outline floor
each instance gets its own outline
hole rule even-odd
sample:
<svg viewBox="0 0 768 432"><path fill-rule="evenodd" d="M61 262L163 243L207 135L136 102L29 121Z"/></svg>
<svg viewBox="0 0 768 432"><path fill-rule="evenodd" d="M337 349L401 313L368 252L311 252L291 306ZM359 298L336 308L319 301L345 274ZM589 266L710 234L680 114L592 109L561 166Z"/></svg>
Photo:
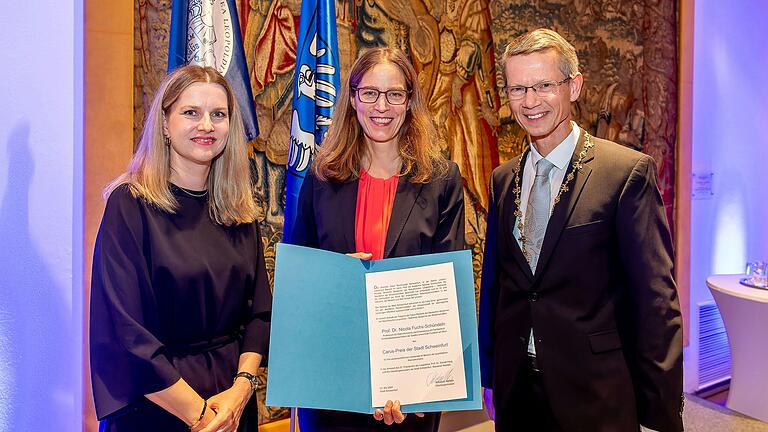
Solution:
<svg viewBox="0 0 768 432"><path fill-rule="evenodd" d="M727 389L708 396L704 399L693 395L686 395L686 401L683 420L686 432L768 432L768 424L751 418L725 408L728 393ZM482 411L446 412L442 417L440 432L494 432L493 424Z"/></svg>
<svg viewBox="0 0 768 432"><path fill-rule="evenodd" d="M439 432L494 432L494 423L488 419L483 411L458 411L456 412L444 412L441 417L440 427Z"/></svg>
<svg viewBox="0 0 768 432"><path fill-rule="evenodd" d="M708 395L704 398L686 394L686 400L684 412L684 426L686 432L768 432L768 424L732 411L725 407L727 401L728 391L726 389ZM494 432L494 423L486 418L484 411L476 411L450 412L443 413L440 429L440 432ZM281 422L260 426L260 430L279 432L288 430L288 419ZM271 428L266 426L276 426Z"/></svg>
<svg viewBox="0 0 768 432"><path fill-rule="evenodd" d="M727 409L724 405L727 400L727 391L703 399L693 395L686 395L686 403L684 413L685 431L690 432L768 432L768 424Z"/></svg>
<svg viewBox="0 0 768 432"><path fill-rule="evenodd" d="M724 408L726 405L729 391L727 387L723 389L703 398L708 401L714 403Z"/></svg>

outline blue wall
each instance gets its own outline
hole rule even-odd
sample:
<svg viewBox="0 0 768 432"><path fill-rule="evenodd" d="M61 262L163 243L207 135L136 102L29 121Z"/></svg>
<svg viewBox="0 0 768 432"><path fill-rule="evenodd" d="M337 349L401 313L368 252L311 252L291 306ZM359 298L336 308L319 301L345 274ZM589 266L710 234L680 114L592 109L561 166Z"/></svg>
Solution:
<svg viewBox="0 0 768 432"><path fill-rule="evenodd" d="M0 28L0 39L5 47L0 76L0 100L3 104L0 119L0 408L0 431L78 431L82 430L82 216L82 173L83 1L42 0L14 2L3 7L3 24Z"/></svg>
<svg viewBox="0 0 768 432"><path fill-rule="evenodd" d="M764 0L742 0L730 2L695 0L694 37L692 174L701 175L712 173L712 195L706 199L693 199L691 203L691 343L686 352L686 390L696 389L696 376L698 342L697 303L712 298L705 282L707 276L714 274L743 273L746 260L768 259L768 43L768 3Z"/></svg>

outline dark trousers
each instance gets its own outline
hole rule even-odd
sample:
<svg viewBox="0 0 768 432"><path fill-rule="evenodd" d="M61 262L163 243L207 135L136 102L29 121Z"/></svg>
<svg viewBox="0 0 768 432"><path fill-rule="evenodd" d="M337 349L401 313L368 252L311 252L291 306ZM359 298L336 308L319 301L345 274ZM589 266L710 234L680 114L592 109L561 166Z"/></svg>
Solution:
<svg viewBox="0 0 768 432"><path fill-rule="evenodd" d="M520 371L520 378L511 398L514 402L512 406L496 407L496 432L559 432L563 431L554 416L543 384L542 375L535 362L535 358L529 358L528 362Z"/></svg>

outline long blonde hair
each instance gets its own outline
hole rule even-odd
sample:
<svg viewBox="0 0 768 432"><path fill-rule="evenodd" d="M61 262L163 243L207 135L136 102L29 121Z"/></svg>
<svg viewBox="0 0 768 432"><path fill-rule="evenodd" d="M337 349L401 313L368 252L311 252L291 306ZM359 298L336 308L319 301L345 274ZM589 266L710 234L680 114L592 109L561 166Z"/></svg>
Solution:
<svg viewBox="0 0 768 432"><path fill-rule="evenodd" d="M254 222L257 212L253 197L244 129L240 112L232 90L226 79L213 68L189 65L177 69L167 76L155 93L136 151L125 172L112 181L104 190L105 199L120 185L127 184L135 197L140 197L160 209L169 213L175 213L179 205L170 188L170 146L166 145L163 130L163 118L184 91L193 83L211 83L221 85L226 91L229 115L229 132L222 153L213 160L207 181L209 196L209 214L217 224L232 225Z"/></svg>
<svg viewBox="0 0 768 432"><path fill-rule="evenodd" d="M350 101L352 88L356 88L366 73L378 64L388 63L397 67L405 78L407 88L410 92L409 108L398 136L399 152L402 162L401 175L407 175L412 183L426 183L438 175L444 174L447 169L447 163L440 153L438 135L427 108L415 70L403 52L392 48L373 48L364 52L353 65L336 104L332 122L322 143L318 148L312 167L318 179L342 182L359 177L361 161L367 150L363 131Z"/></svg>

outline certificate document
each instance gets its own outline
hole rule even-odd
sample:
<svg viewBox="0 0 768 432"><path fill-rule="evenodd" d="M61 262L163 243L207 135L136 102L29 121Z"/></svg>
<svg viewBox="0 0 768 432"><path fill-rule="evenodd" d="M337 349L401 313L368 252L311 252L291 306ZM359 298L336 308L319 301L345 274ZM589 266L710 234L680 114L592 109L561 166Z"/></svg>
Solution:
<svg viewBox="0 0 768 432"><path fill-rule="evenodd" d="M337 253L281 243L277 245L269 355L269 380L267 386L267 405L339 410L371 414L388 400L400 400L403 412L433 412L478 409L482 407L474 282L471 254L468 250L366 261Z"/></svg>
<svg viewBox="0 0 768 432"><path fill-rule="evenodd" d="M365 274L370 355L372 402L373 406L383 406L387 400L399 400L403 405L465 398L467 393L453 262Z"/></svg>

